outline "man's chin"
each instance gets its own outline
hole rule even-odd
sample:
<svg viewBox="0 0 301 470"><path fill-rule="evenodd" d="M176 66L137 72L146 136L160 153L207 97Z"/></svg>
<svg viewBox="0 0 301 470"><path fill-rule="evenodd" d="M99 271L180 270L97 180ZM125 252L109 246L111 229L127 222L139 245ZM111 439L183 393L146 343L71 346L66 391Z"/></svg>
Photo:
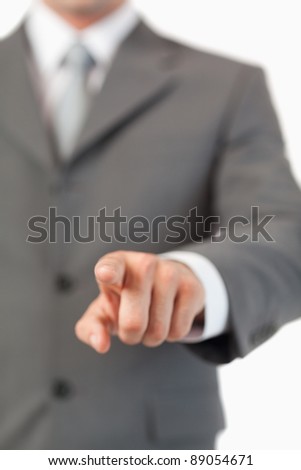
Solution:
<svg viewBox="0 0 301 470"><path fill-rule="evenodd" d="M107 12L108 10L112 10L120 5L125 2L122 0L60 0L44 0L45 3L54 8L62 13L67 14L73 14L86 16L95 15Z"/></svg>

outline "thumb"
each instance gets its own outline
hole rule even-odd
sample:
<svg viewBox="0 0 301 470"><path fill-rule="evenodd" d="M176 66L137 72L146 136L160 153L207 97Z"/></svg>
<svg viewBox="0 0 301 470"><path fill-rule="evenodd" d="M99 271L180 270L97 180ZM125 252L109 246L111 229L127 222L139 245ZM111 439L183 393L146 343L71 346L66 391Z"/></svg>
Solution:
<svg viewBox="0 0 301 470"><path fill-rule="evenodd" d="M105 317L102 313L102 308L98 298L90 304L88 308L80 320L76 323L75 328L75 332L77 337L83 342L93 347L97 352L102 353L106 353L110 349L111 341L110 339L111 325L110 319Z"/></svg>

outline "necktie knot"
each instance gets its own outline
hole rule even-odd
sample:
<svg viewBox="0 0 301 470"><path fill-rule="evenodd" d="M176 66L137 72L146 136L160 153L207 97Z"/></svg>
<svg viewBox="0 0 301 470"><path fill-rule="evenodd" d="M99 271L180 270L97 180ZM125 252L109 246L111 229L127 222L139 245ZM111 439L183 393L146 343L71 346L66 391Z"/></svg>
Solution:
<svg viewBox="0 0 301 470"><path fill-rule="evenodd" d="M88 72L94 65L95 67L95 62L85 46L80 43L75 43L69 50L65 57L63 64L68 66L74 71Z"/></svg>

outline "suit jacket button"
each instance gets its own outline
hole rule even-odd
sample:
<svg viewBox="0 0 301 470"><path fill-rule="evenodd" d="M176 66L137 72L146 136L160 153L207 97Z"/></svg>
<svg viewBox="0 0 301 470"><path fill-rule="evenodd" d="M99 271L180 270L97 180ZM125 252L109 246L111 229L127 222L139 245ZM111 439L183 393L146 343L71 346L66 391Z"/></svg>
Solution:
<svg viewBox="0 0 301 470"><path fill-rule="evenodd" d="M66 381L61 379L57 379L53 384L52 389L52 394L55 398L60 399L65 399L70 397L72 393L72 389L70 384Z"/></svg>
<svg viewBox="0 0 301 470"><path fill-rule="evenodd" d="M59 292L67 292L71 291L74 286L74 282L71 277L65 274L62 273L58 275L55 281L55 283L56 287Z"/></svg>

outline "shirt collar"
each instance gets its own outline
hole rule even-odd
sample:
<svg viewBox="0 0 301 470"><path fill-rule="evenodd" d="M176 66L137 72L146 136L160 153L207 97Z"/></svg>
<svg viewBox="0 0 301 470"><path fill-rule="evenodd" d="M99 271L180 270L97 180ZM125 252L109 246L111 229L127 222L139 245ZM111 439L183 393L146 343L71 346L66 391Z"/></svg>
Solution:
<svg viewBox="0 0 301 470"><path fill-rule="evenodd" d="M78 31L66 22L57 14L40 0L32 8L29 13L25 22L25 28L35 61L42 74L49 74L57 68L72 45L76 42L80 41L87 49L95 61L104 65L108 65L112 60L118 48L122 42L130 33L138 23L139 19L138 15L130 3L126 3L122 6L100 21L81 31Z"/></svg>

